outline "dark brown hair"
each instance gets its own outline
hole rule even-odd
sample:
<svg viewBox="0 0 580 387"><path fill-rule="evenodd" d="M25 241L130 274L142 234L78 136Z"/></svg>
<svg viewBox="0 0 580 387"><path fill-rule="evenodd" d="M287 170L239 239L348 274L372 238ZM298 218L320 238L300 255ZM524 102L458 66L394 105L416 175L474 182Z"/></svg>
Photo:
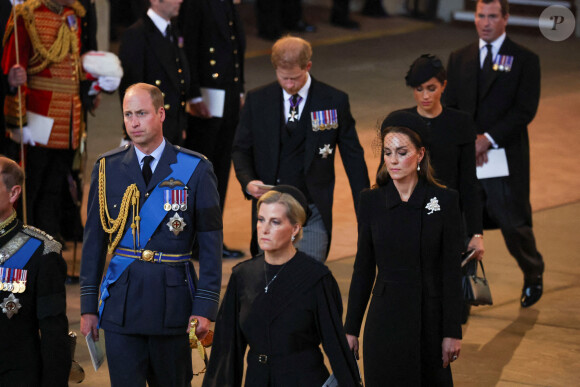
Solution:
<svg viewBox="0 0 580 387"><path fill-rule="evenodd" d="M387 134L394 133L399 133L407 136L417 151L423 148L425 148L418 133L406 127L394 126L389 126L381 130L381 136L383 151L384 153L384 140ZM421 170L416 173L421 177L423 177L429 184L441 187L445 186L436 180L434 176L434 171L431 165L430 158L427 150L426 150L423 158L419 164ZM387 184L391 178L384 163L377 173L376 180L376 186L383 186Z"/></svg>
<svg viewBox="0 0 580 387"><path fill-rule="evenodd" d="M509 15L509 4L508 0L478 0L478 4L480 2L486 4L490 4L496 2L494 1L499 1L501 8L502 16L505 17L508 13Z"/></svg>

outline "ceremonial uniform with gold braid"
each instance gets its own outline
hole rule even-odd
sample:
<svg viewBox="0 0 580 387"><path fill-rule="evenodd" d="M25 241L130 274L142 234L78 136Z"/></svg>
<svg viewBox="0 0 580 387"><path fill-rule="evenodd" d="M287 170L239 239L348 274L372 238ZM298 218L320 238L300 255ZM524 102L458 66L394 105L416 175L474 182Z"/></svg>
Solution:
<svg viewBox="0 0 580 387"><path fill-rule="evenodd" d="M176 362L187 368L188 378L182 380L180 375L169 375L168 378L181 378L163 385L180 385L189 383L192 377L191 356L186 332L189 316L196 315L215 320L218 308L221 279L222 222L215 177L210 163L201 155L173 145L167 142L149 183L145 183L134 146L127 145L102 155L93 169L85 229L80 277L81 293L81 314L96 314L100 311L100 326L105 330L109 367L112 380L122 385L141 385L139 379L145 377L128 364L142 348L126 343L132 337L153 337L157 340L168 340L162 350L144 361L167 364L167 369ZM187 195L181 206L166 206L165 191L185 190ZM200 276L198 281L191 260L194 239L199 245ZM115 253L100 287L108 248ZM169 178L181 174L183 169L189 169L187 178ZM122 370L117 372L111 362L122 365ZM161 219L151 222L152 212ZM191 173L193 163L198 164Z"/></svg>
<svg viewBox="0 0 580 387"><path fill-rule="evenodd" d="M26 387L49 386L67 386L71 360L71 356L66 313L66 293L65 289L66 265L61 255L61 245L47 234L35 228L23 225L16 218L15 214L0 225L0 272L5 273L14 266L12 259L31 242L35 245L25 254L24 261L29 260L22 268L26 276L26 282L16 280L8 281L1 279L0 304L0 350L2 357L0 364L0 386L22 386ZM21 283L15 287L6 284Z"/></svg>
<svg viewBox="0 0 580 387"><path fill-rule="evenodd" d="M50 0L30 0L23 4L16 6L16 29L18 33L18 48L14 33L14 18L9 20L4 38L5 48L2 60L2 67L5 74L16 64L16 54L19 53L19 64L27 70L27 84L22 87L22 108L23 124L27 125L26 112L32 112L55 120L46 146L37 142L35 146L28 146L26 154L27 196L28 223L56 236L60 235L60 220L62 216L62 199L72 165L74 151L79 145L81 134L82 110L80 91L80 83L84 77L80 61L81 39L81 19L85 14L85 10L78 0L69 7L60 5ZM6 121L8 126L19 127L19 105L16 90L11 90L13 94L6 97L5 106Z"/></svg>

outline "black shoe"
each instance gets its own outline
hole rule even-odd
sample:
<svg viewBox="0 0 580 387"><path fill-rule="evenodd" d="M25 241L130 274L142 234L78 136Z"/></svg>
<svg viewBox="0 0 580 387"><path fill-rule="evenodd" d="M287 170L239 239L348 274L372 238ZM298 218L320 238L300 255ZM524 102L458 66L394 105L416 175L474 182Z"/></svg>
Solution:
<svg viewBox="0 0 580 387"><path fill-rule="evenodd" d="M312 32L316 32L316 27L313 25L308 24L308 23L301 19L292 27L288 28L289 30L297 32L306 32L310 33Z"/></svg>
<svg viewBox="0 0 580 387"><path fill-rule="evenodd" d="M224 259L238 259L244 257L245 254L240 250L228 249L224 244L223 248L223 252L222 254Z"/></svg>
<svg viewBox="0 0 580 387"><path fill-rule="evenodd" d="M353 30L360 30L360 24L357 22L351 19L348 18L344 20L332 19L331 22L332 25L338 27Z"/></svg>
<svg viewBox="0 0 580 387"><path fill-rule="evenodd" d="M521 302L521 306L526 308L531 306L535 304L541 298L543 291L543 279L541 274L538 277L531 280L524 280L524 287L522 291Z"/></svg>

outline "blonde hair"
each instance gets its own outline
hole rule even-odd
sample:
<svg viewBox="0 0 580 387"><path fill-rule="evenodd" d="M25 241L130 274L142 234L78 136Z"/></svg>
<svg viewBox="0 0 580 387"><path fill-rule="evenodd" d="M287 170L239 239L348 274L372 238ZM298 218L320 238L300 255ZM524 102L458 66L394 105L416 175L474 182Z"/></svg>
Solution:
<svg viewBox="0 0 580 387"><path fill-rule="evenodd" d="M306 211L302 206L292 195L275 191L269 191L261 196L257 204L257 209L258 213L262 204L268 204L281 203L286 209L286 216L292 225L301 225L298 233L295 237L295 242L299 241L302 237L303 231L303 226L306 221Z"/></svg>

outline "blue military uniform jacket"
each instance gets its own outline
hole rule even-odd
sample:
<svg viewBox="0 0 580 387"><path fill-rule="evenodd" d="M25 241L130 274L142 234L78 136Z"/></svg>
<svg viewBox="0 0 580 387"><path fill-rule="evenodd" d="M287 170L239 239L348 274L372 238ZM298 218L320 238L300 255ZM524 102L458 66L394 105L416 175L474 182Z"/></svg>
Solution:
<svg viewBox="0 0 580 387"><path fill-rule="evenodd" d="M184 334L190 315L199 315L214 320L217 313L221 283L222 220L215 178L211 164L201 155L166 142L165 148L148 185L145 184L134 147L128 145L100 156L106 160L106 198L110 217L116 219L124 193L129 184L136 183L141 194L140 201L141 208L155 187L166 179L176 165L178 152L185 152L200 160L189 181L183 182L188 188L187 207L185 211L168 211L149 240L141 240L141 248L167 254L179 254L191 252L196 238L198 243L200 268L199 281L192 277L196 283L194 295L189 291L188 266L193 270L191 263L155 263L136 259L109 288L109 296L104 307L101 320L101 328L125 334ZM88 202L87 221L85 228L81 274L81 314L97 313L99 285L103 274L109 237L104 231L100 220L98 186L99 168L98 161L93 170ZM176 235L167 226L168 221L176 212L182 217L185 224L183 231ZM125 227L129 229L133 211L129 211L129 218ZM162 208L164 203L160 201L158 205Z"/></svg>

